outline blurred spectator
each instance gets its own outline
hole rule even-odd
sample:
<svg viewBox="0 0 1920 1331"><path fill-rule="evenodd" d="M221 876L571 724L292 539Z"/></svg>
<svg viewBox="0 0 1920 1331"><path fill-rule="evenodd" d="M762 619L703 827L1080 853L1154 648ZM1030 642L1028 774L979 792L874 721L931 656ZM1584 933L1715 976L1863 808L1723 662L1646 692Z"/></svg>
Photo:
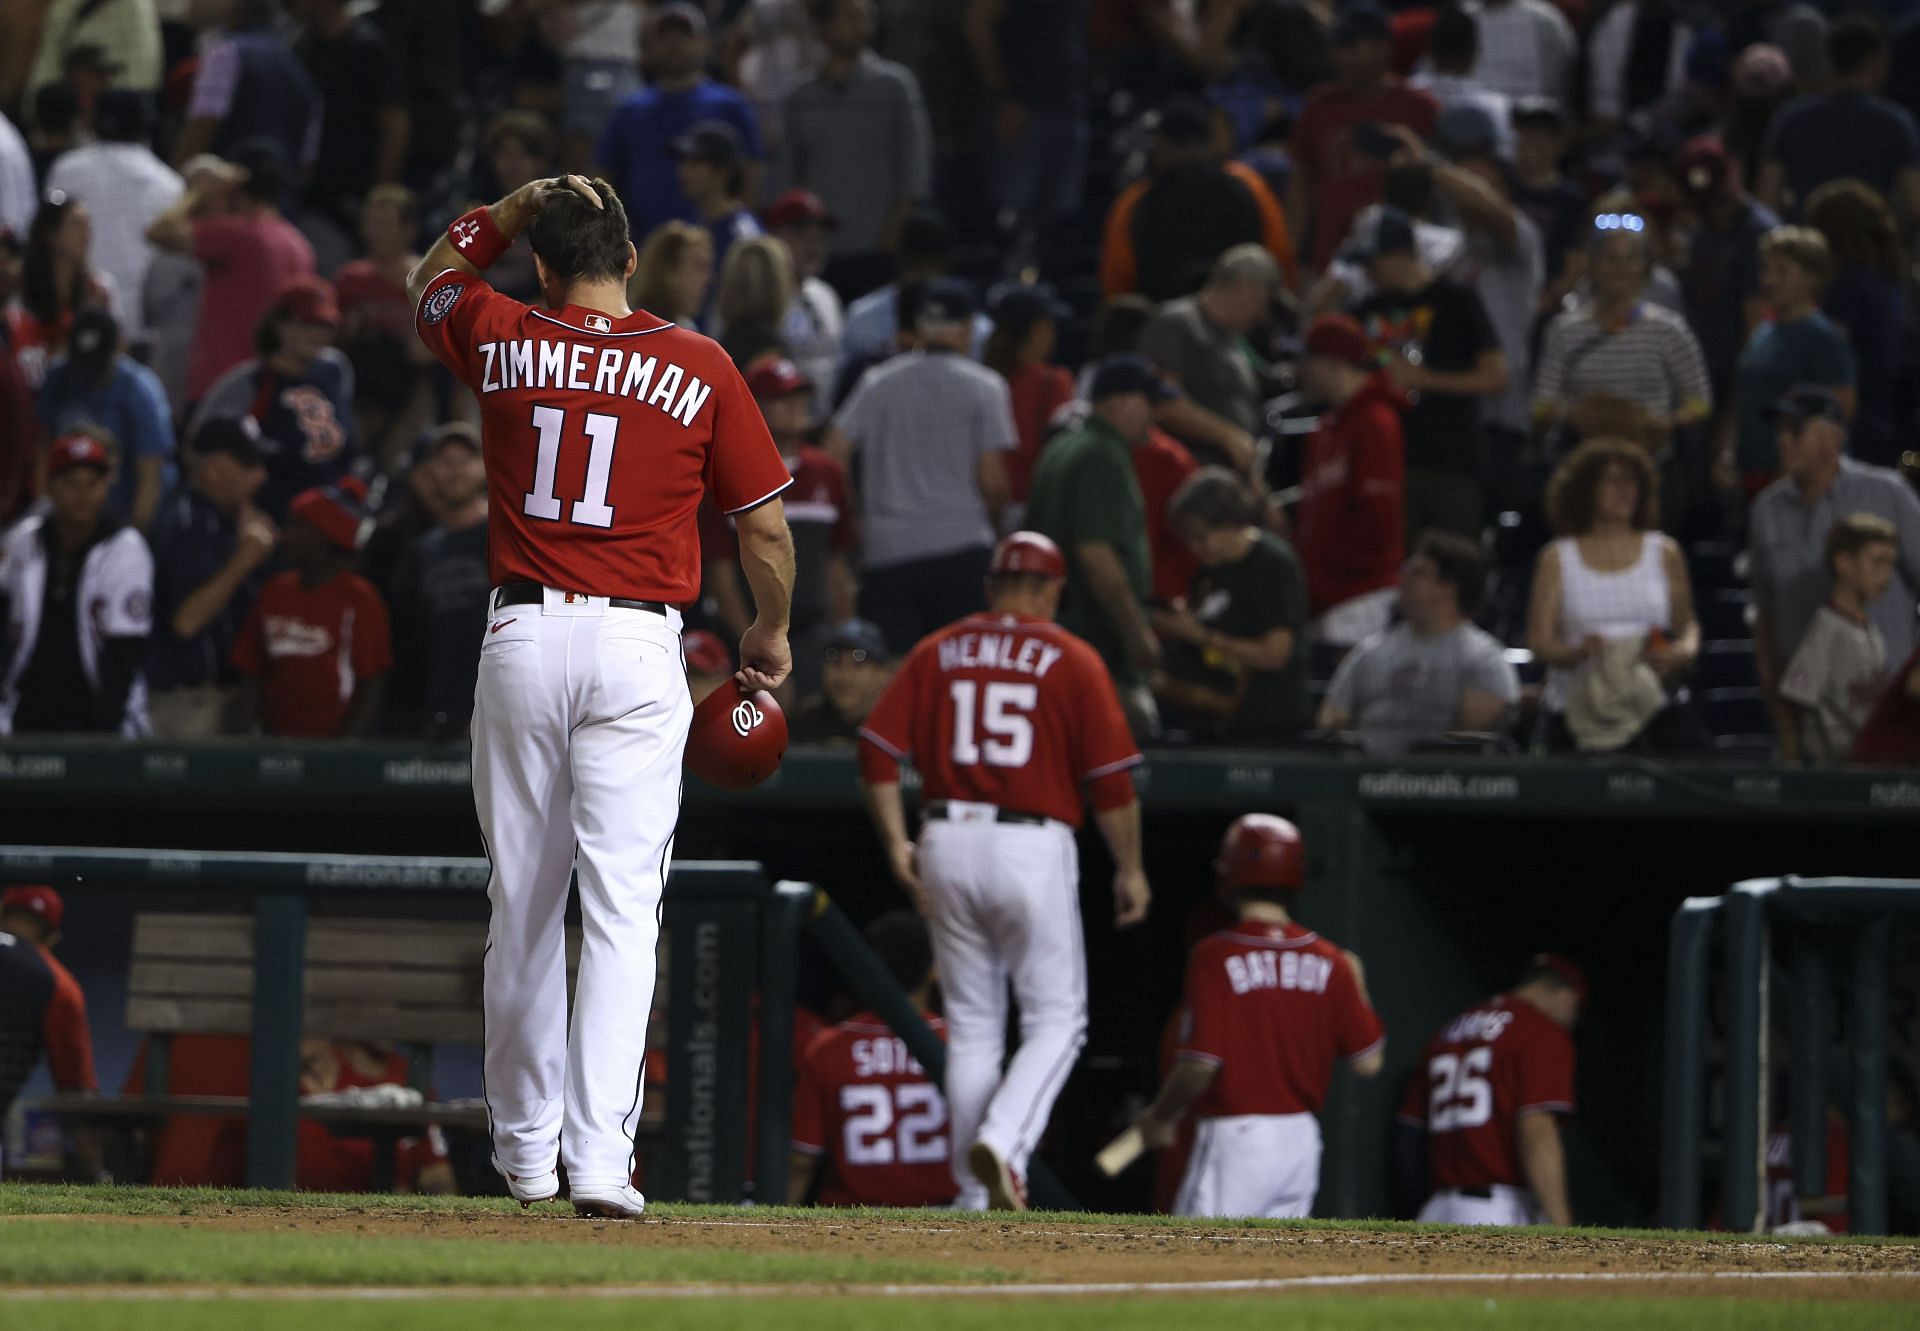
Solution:
<svg viewBox="0 0 1920 1331"><path fill-rule="evenodd" d="M464 139L474 121L474 109L467 93L468 81L483 71L467 68L468 44L448 37L461 31L465 23L464 6L457 0L383 0L368 16L385 32L398 57L408 109L409 130L405 180L413 188L425 191L444 181L461 155ZM591 137L582 142L579 163L590 161Z"/></svg>
<svg viewBox="0 0 1920 1331"><path fill-rule="evenodd" d="M1400 131L1382 131L1389 137L1397 137L1399 145L1383 179L1381 203L1369 205L1356 214L1344 243L1309 294L1310 313L1353 307L1374 294L1364 255L1384 210L1403 213L1411 222L1416 254L1435 272L1448 272L1465 250L1466 236L1455 224L1433 220L1436 198L1433 173L1422 150L1411 151Z"/></svg>
<svg viewBox="0 0 1920 1331"><path fill-rule="evenodd" d="M35 179L43 180L53 164L61 155L82 143L85 129L83 111L77 94L71 85L63 81L43 87L34 95L27 124L27 141L30 149Z"/></svg>
<svg viewBox="0 0 1920 1331"><path fill-rule="evenodd" d="M313 247L278 211L283 184L282 167L271 145L257 143L244 147L237 162L187 172L188 191L149 226L146 237L159 248L192 255L202 264L205 275L186 383L187 402L197 402L220 377L250 356L255 330L283 287L314 272Z"/></svg>
<svg viewBox="0 0 1920 1331"><path fill-rule="evenodd" d="M349 568L370 524L363 506L365 488L350 479L340 485L304 490L291 501L282 545L290 568L267 581L233 648L232 662L245 678L241 701L242 728L276 736L314 738L364 736L378 714L392 661L387 608L373 585Z"/></svg>
<svg viewBox="0 0 1920 1331"><path fill-rule="evenodd" d="M139 532L105 510L114 461L110 447L89 435L74 433L56 440L48 453L45 509L17 522L0 545L0 601L6 604L11 655L0 694L0 734L93 733L138 737L148 732L141 664L151 627L154 568L151 554Z"/></svg>
<svg viewBox="0 0 1920 1331"><path fill-rule="evenodd" d="M711 235L706 230L686 222L670 221L657 228L640 250L634 274L629 281L629 303L683 327L697 330L714 275Z"/></svg>
<svg viewBox="0 0 1920 1331"><path fill-rule="evenodd" d="M477 193L489 198L505 196L536 179L551 177L556 171L553 130L545 117L530 111L510 110L496 117L488 127L483 142L492 181ZM539 304L541 297L530 245L524 231L487 271L487 281L495 290L531 304ZM409 247L418 241L417 235L408 236Z"/></svg>
<svg viewBox="0 0 1920 1331"><path fill-rule="evenodd" d="M291 201L291 187L314 162L322 131L322 105L306 70L276 30L273 0L201 0L190 8L190 20L202 33L199 60L186 112L187 118L174 142L173 161L179 167L207 150L231 160L238 157L242 146L261 138L273 144L283 172L274 183L283 190L270 200L283 206Z"/></svg>
<svg viewBox="0 0 1920 1331"><path fill-rule="evenodd" d="M1684 698L1671 695L1698 654L1700 634L1685 562L1677 543L1657 530L1657 476L1645 450L1628 443L1597 438L1580 446L1556 467L1546 493L1547 513L1558 538L1538 555L1528 611L1528 647L1549 668L1541 703L1549 751L1639 749L1660 753L1699 748L1702 734ZM1645 697L1619 686L1620 656L1630 657L1633 687L1649 689ZM1639 671L1644 666L1655 676L1649 685ZM1570 725L1569 713L1577 709L1582 719Z"/></svg>
<svg viewBox="0 0 1920 1331"><path fill-rule="evenodd" d="M119 87L149 96L159 91L164 73L161 23L155 0L42 0L37 43L25 43L15 58L32 60L23 88L9 80L0 83L0 101L11 103L21 91L30 99L41 88L65 80L76 59L88 60Z"/></svg>
<svg viewBox="0 0 1920 1331"><path fill-rule="evenodd" d="M772 237L756 236L733 246L720 270L720 279L714 296L710 330L743 371L763 358L786 355L782 335L798 291L786 247Z"/></svg>
<svg viewBox="0 0 1920 1331"><path fill-rule="evenodd" d="M151 370L123 353L114 317L104 309L89 309L76 318L67 356L54 362L39 393L39 418L49 438L75 432L103 433L114 444L120 461L106 502L110 512L144 531L161 497L175 447L172 418L161 383Z"/></svg>
<svg viewBox="0 0 1920 1331"><path fill-rule="evenodd" d="M236 692L230 657L234 641L258 594L263 568L278 544L278 530L251 502L267 476L257 428L249 417L209 419L192 439L187 484L170 495L155 516L151 537L155 563L155 625L146 662L152 732L160 739L189 739L232 733Z"/></svg>
<svg viewBox="0 0 1920 1331"><path fill-rule="evenodd" d="M1251 471L1257 452L1256 437L1264 422L1264 392L1247 336L1267 321L1282 289L1280 269L1269 253L1258 244L1242 244L1221 253L1198 294L1166 302L1141 334L1139 349L1181 394L1165 400L1156 420L1192 448L1243 472Z"/></svg>
<svg viewBox="0 0 1920 1331"><path fill-rule="evenodd" d="M1798 385L1817 385L1831 390L1849 416L1855 404L1855 362L1847 340L1818 306L1831 269L1831 257L1822 233L1806 227L1788 226L1771 230L1761 242L1762 289L1771 307L1771 318L1757 327L1740 355L1736 369L1736 397L1729 418L1734 437L1722 446L1722 459L1731 445L1732 467L1723 466L1722 476L1739 475L1747 496L1755 495L1778 474L1780 460L1769 410L1784 393Z"/></svg>
<svg viewBox="0 0 1920 1331"><path fill-rule="evenodd" d="M1920 217L1920 135L1909 113L1879 95L1888 70L1888 45L1879 21L1866 15L1851 15L1834 23L1826 42L1832 77L1829 91L1799 98L1780 108L1769 128L1755 194L1774 211L1797 216L1817 187L1837 179L1859 179L1896 204L1908 219Z"/></svg>
<svg viewBox="0 0 1920 1331"><path fill-rule="evenodd" d="M874 33L873 0L809 0L809 10L827 50L817 75L794 89L785 103L783 179L787 186L809 189L821 197L841 223L830 244L829 279L843 293L866 291L885 277L887 245L915 204L932 195L932 140L925 105L914 73L868 49Z"/></svg>
<svg viewBox="0 0 1920 1331"><path fill-rule="evenodd" d="M1358 323L1347 315L1333 313L1316 316L1306 333L1302 377L1304 391L1325 406L1301 461L1300 499L1294 515L1296 546L1304 566L1315 640L1345 648L1383 630L1390 619L1405 548L1405 465L1401 413L1408 403L1386 372L1377 369L1377 352Z"/></svg>
<svg viewBox="0 0 1920 1331"><path fill-rule="evenodd" d="M1872 514L1853 514L1841 519L1827 534L1825 545L1826 570L1833 586L1828 599L1817 611L1780 679L1779 697L1795 709L1799 752L1782 754L1819 763L1845 760L1887 680L1886 644L1866 610L1886 592L1893 578L1898 556L1898 532L1891 522Z"/></svg>
<svg viewBox="0 0 1920 1331"><path fill-rule="evenodd" d="M1204 468L1182 485L1169 506L1170 518L1201 564L1185 599L1171 607L1154 609L1150 619L1164 649L1164 673L1154 689L1169 725L1185 719L1201 736L1223 743L1254 747L1283 744L1311 723L1307 688L1307 589L1295 552L1261 525L1262 506L1244 479L1222 468Z"/></svg>
<svg viewBox="0 0 1920 1331"><path fill-rule="evenodd" d="M846 316L840 296L822 277L827 253L827 235L839 224L817 195L802 189L790 189L776 198L766 214L767 230L787 248L799 286L780 333L791 358L814 386L811 402L813 420L823 419L828 413L834 374L839 358Z"/></svg>
<svg viewBox="0 0 1920 1331"><path fill-rule="evenodd" d="M1906 266L1897 221L1886 201L1860 182L1842 180L1823 185L1810 196L1805 211L1807 222L1825 236L1836 272L1822 300L1822 309L1846 339L1855 361L1857 391L1849 451L1857 460L1883 466L1896 466L1911 434L1902 422L1902 376L1908 363L1907 335L1908 304L1903 276Z"/></svg>
<svg viewBox="0 0 1920 1331"><path fill-rule="evenodd" d="M732 657L725 644L716 634L706 630L689 630L682 638L690 695L696 705L716 690L732 683L734 669Z"/></svg>
<svg viewBox="0 0 1920 1331"><path fill-rule="evenodd" d="M77 314L91 308L117 309L117 303L109 280L91 268L89 260L92 224L90 209L77 198L49 193L43 201L28 232L21 260L19 302L5 308L8 338L28 387L39 389L53 360L65 353Z"/></svg>
<svg viewBox="0 0 1920 1331"><path fill-rule="evenodd" d="M1588 34L1586 55L1588 107L1599 138L1605 136L1636 112L1657 102L1682 86L1686 76L1686 57L1695 29L1684 21L1674 0L1620 0L1596 20Z"/></svg>
<svg viewBox="0 0 1920 1331"><path fill-rule="evenodd" d="M0 232L10 232L17 237L25 235L32 221L38 202L35 170L27 142L7 114L0 113Z"/></svg>
<svg viewBox="0 0 1920 1331"><path fill-rule="evenodd" d="M421 604L420 539L440 524L445 509L439 469L429 464L443 431L471 429L462 422L449 422L422 432L388 486L359 560L359 569L387 605L394 665L388 676L381 716L385 727L395 736L416 736L425 725L430 639L426 617L418 611Z"/></svg>
<svg viewBox="0 0 1920 1331"><path fill-rule="evenodd" d="M9 1118L17 1097L44 1053L55 1089L62 1092L98 1092L99 1086L95 1070L84 994L74 977L51 952L60 942L65 903L49 886L16 884L0 892L0 935L6 935L9 943L0 950L0 1078L0 1122ZM75 1152L83 1150L83 1140L76 1134ZM91 1177L99 1176L97 1159L92 1162Z"/></svg>
<svg viewBox="0 0 1920 1331"><path fill-rule="evenodd" d="M1471 622L1483 599L1488 568L1477 544L1448 532L1423 534L1400 575L1397 598L1401 623L1371 636L1340 662L1320 709L1317 724L1323 730L1355 732L1371 757L1404 757L1416 743L1452 732L1497 733L1503 731L1520 693L1518 677L1499 641Z"/></svg>
<svg viewBox="0 0 1920 1331"><path fill-rule="evenodd" d="M1035 257L1038 238L1047 228L1071 215L1081 202L1089 142L1090 62L1087 35L1090 0L970 0L964 17L967 46L982 89L984 180L1003 236L1010 242L1009 270Z"/></svg>
<svg viewBox="0 0 1920 1331"><path fill-rule="evenodd" d="M1894 672L1883 687L1857 738L1850 756L1852 762L1869 764L1910 765L1920 761L1920 649L1916 649Z"/></svg>
<svg viewBox="0 0 1920 1331"><path fill-rule="evenodd" d="M1020 445L1006 460L1012 498L1024 501L1034 465L1051 432L1053 416L1075 395L1073 374L1050 362L1057 347L1058 329L1071 312L1056 299L1050 286L1015 284L996 294L991 309L994 327L982 357L984 365L1007 380Z"/></svg>
<svg viewBox="0 0 1920 1331"><path fill-rule="evenodd" d="M980 607L991 547L1009 491L1004 455L1018 446L1006 381L966 358L976 311L971 291L958 279L938 279L926 284L916 317L917 348L868 371L845 404L827 434L827 448L844 462L858 456L864 567L859 602L861 616L876 623L887 643L906 645Z"/></svg>
<svg viewBox="0 0 1920 1331"><path fill-rule="evenodd" d="M418 598L424 619L427 654L425 698L426 738L441 741L463 738L468 733L491 587L487 562L487 480L478 433L470 426L457 421L439 428L425 460L440 491L440 523L420 537L418 555Z"/></svg>
<svg viewBox="0 0 1920 1331"><path fill-rule="evenodd" d="M341 315L337 342L353 367L355 390L354 409L368 452L385 464L392 463L431 406L417 400L431 356L414 332L412 303L406 294L405 277L419 258L414 246L418 228L418 203L411 191L401 184L375 186L360 213L360 231L367 255L340 268L334 284Z"/></svg>
<svg viewBox="0 0 1920 1331"><path fill-rule="evenodd" d="M1384 12L1367 0L1360 0L1342 10L1332 32L1336 80L1313 90L1301 112L1292 139L1293 170L1285 215L1296 234L1310 238L1308 268L1316 274L1325 268L1346 235L1353 218L1364 206L1378 200L1386 163L1400 144L1381 129L1387 125L1404 125L1423 137L1430 136L1439 107L1430 95L1403 87L1388 69L1390 27Z"/></svg>
<svg viewBox="0 0 1920 1331"><path fill-rule="evenodd" d="M739 197L742 186L741 145L737 131L723 120L699 121L672 143L671 150L676 160L680 190L693 207L695 221L706 227L712 239L714 272L722 272L733 243L761 235L761 227Z"/></svg>
<svg viewBox="0 0 1920 1331"><path fill-rule="evenodd" d="M1748 338L1766 317L1765 296L1761 289L1760 240L1779 223L1774 214L1747 195L1720 141L1703 135L1684 144L1673 165L1683 201L1693 220L1685 262L1679 271L1687 318L1699 342L1716 402L1727 402L1735 364Z"/></svg>
<svg viewBox="0 0 1920 1331"><path fill-rule="evenodd" d="M1485 450L1482 429L1483 400L1496 398L1508 385L1509 369L1482 299L1473 290L1450 277L1438 275L1418 256L1411 219L1396 210L1384 209L1360 249L1374 293L1357 307L1354 315L1372 343L1383 350L1387 372L1398 390L1418 397L1403 415L1406 467L1404 519L1407 540L1431 527L1478 539L1483 523Z"/></svg>
<svg viewBox="0 0 1920 1331"><path fill-rule="evenodd" d="M1578 42L1572 26L1559 9L1545 0L1474 0L1470 6L1479 34L1479 59L1473 73L1482 84L1513 99L1550 96L1565 106L1572 106L1578 62Z"/></svg>
<svg viewBox="0 0 1920 1331"><path fill-rule="evenodd" d="M1733 101L1725 116L1722 135L1728 152L1741 169L1741 179L1750 184L1758 181L1762 166L1762 156L1771 121L1794 94L1791 68L1782 50L1768 43L1755 43L1742 50L1735 60L1732 73Z"/></svg>
<svg viewBox="0 0 1920 1331"><path fill-rule="evenodd" d="M877 626L863 619L849 619L834 626L827 635L821 656L822 664L816 671L819 692L804 696L793 712L789 737L793 743L856 745L860 728L891 677L892 663L887 643Z"/></svg>
<svg viewBox="0 0 1920 1331"><path fill-rule="evenodd" d="M1646 286L1654 262L1642 216L1632 213L1603 213L1596 219L1586 251L1591 297L1555 316L1546 329L1535 376L1533 411L1536 424L1577 440L1600 434L1625 434L1657 450L1665 449L1675 430L1704 422L1712 406L1711 388L1699 344L1681 315L1646 300Z"/></svg>
<svg viewBox="0 0 1920 1331"><path fill-rule="evenodd" d="M1115 200L1106 218L1100 264L1101 285L1109 297L1137 291L1158 302L1186 296L1198 288L1222 252L1242 244L1263 245L1292 279L1296 262L1291 235L1278 203L1260 173L1242 162L1225 160L1215 141L1213 114L1197 99L1177 98L1158 111L1147 177L1130 184Z"/></svg>
<svg viewBox="0 0 1920 1331"><path fill-rule="evenodd" d="M1051 440L1033 473L1025 525L1055 540L1067 558L1068 580L1059 622L1098 650L1112 672L1136 736L1151 734L1158 721L1147 686L1148 673L1160 664L1160 645L1148 622L1146 604L1150 590L1150 560L1144 502L1130 455L1150 431L1156 409L1178 393L1143 356L1123 353L1103 360L1088 391L1093 410L1082 425Z"/></svg>
<svg viewBox="0 0 1920 1331"><path fill-rule="evenodd" d="M87 205L92 218L91 265L109 280L121 303L124 333L129 344L139 345L145 328L142 297L154 252L145 232L154 219L180 198L186 186L179 175L157 157L147 145L152 115L144 96L131 92L109 89L96 104L94 114L97 141L63 153L48 176L47 188Z"/></svg>
<svg viewBox="0 0 1920 1331"><path fill-rule="evenodd" d="M34 498L35 472L39 458L41 437L37 417L35 396L27 385L5 336L0 335L0 530L4 530ZM4 269L10 259L4 244L0 242L0 269ZM4 321L0 321L0 334L5 334Z"/></svg>
<svg viewBox="0 0 1920 1331"><path fill-rule="evenodd" d="M724 39L722 63L731 72L725 80L746 92L762 129L768 151L777 158L784 149L783 108L789 93L812 78L826 54L818 29L809 16L807 0L746 0Z"/></svg>
<svg viewBox="0 0 1920 1331"><path fill-rule="evenodd" d="M332 275L353 252L361 203L376 185L400 182L407 159L410 125L403 66L387 33L367 16L356 17L351 0L296 0L292 13L306 25L295 50L311 78L323 115L317 150L306 178L303 230L314 244L319 271Z"/></svg>
<svg viewBox="0 0 1920 1331"><path fill-rule="evenodd" d="M545 43L560 59L560 128L565 141L566 170L583 170L598 137L621 103L641 90L643 81L635 59L652 62L655 52L641 37L646 8L629 0L568 0L564 3L541 3L534 6Z"/></svg>
<svg viewBox="0 0 1920 1331"><path fill-rule="evenodd" d="M1883 638L1888 661L1904 661L1916 645L1915 604L1920 601L1920 501L1898 472L1845 457L1846 416L1838 399L1828 389L1812 386L1792 390L1773 406L1782 475L1755 499L1748 521L1750 576L1754 599L1756 664L1783 757L1797 755L1798 731L1777 692L1785 665L1793 658L1819 608L1831 598L1832 578L1826 559L1826 537L1836 523L1856 513L1874 514L1894 523L1899 541L1898 570L1887 591L1866 607Z"/></svg>
<svg viewBox="0 0 1920 1331"><path fill-rule="evenodd" d="M1427 93L1435 99L1442 115L1457 108L1470 108L1479 111L1493 127L1493 147L1499 158L1510 163L1514 159L1513 99L1482 84L1473 76L1478 57L1478 30L1472 15L1450 3L1436 11L1429 52L1430 69L1410 77L1406 86Z"/></svg>
<svg viewBox="0 0 1920 1331"><path fill-rule="evenodd" d="M606 123L594 156L627 205L634 242L643 241L662 221L695 221L695 207L681 189L672 145L701 121L724 120L739 134L744 159L742 197L750 201L758 196L757 164L765 155L753 109L739 90L709 81L705 71L709 47L707 18L700 7L685 0L672 0L648 10L641 42L651 83L623 100Z"/></svg>
<svg viewBox="0 0 1920 1331"><path fill-rule="evenodd" d="M899 295L901 288L946 276L950 270L953 234L945 218L930 209L919 209L902 223L895 252L896 279L849 302L841 354L841 373L851 364L890 355L896 348ZM983 315L975 319L972 347L981 347L992 328Z"/></svg>
<svg viewBox="0 0 1920 1331"><path fill-rule="evenodd" d="M1515 103L1512 115L1515 143L1513 202L1534 222L1543 240L1546 287L1542 296L1542 309L1557 309L1570 284L1567 274L1567 259L1581 246L1590 211L1584 191L1561 173L1561 160L1567 149L1566 119L1555 103L1542 99L1526 99Z"/></svg>
<svg viewBox="0 0 1920 1331"><path fill-rule="evenodd" d="M354 396L354 372L345 355L331 344L341 316L333 290L324 279L308 276L287 284L264 315L254 333L258 358L236 365L208 388L194 412L192 434L211 416L251 416L259 426L268 460L268 480L258 496L259 507L277 521L282 519L293 494L343 477L353 460L355 444L351 406Z"/></svg>

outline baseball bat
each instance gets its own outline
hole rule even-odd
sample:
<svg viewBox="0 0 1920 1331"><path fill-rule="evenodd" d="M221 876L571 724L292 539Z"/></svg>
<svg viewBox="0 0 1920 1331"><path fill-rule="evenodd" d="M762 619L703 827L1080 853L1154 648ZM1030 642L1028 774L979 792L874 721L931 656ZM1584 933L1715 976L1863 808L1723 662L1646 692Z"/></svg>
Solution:
<svg viewBox="0 0 1920 1331"><path fill-rule="evenodd" d="M1107 1178L1115 1177L1127 1168L1144 1153L1146 1146L1143 1136L1138 1128L1130 1126L1122 1132L1095 1157L1096 1165Z"/></svg>

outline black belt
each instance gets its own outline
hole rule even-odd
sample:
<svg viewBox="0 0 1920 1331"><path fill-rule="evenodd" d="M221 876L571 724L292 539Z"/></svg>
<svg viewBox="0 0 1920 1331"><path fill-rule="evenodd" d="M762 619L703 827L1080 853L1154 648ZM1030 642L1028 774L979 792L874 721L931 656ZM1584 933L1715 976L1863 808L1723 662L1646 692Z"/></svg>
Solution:
<svg viewBox="0 0 1920 1331"><path fill-rule="evenodd" d="M493 602L494 609L517 605L543 603L545 588L540 584L529 581L503 585L496 593ZM668 608L663 602L622 598L608 598L608 604L612 608L640 610L666 617Z"/></svg>
<svg viewBox="0 0 1920 1331"><path fill-rule="evenodd" d="M1483 1186L1474 1188L1456 1188L1452 1190L1461 1196L1483 1200L1489 1200L1494 1196L1492 1187Z"/></svg>
<svg viewBox="0 0 1920 1331"><path fill-rule="evenodd" d="M993 821L1004 824L1035 825L1044 825L1054 820L1046 816L1015 811L1002 808L995 808ZM924 817L931 820L955 820L955 814L946 801L932 801L924 807Z"/></svg>

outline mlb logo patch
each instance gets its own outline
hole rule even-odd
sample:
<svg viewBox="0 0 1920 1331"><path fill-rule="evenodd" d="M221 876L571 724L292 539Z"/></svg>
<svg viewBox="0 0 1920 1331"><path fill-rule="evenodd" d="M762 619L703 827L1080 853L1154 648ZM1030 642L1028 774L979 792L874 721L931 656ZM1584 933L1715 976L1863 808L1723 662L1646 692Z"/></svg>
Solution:
<svg viewBox="0 0 1920 1331"><path fill-rule="evenodd" d="M590 331L609 334L612 330L612 321L606 317L595 314L591 314L584 317L584 325Z"/></svg>

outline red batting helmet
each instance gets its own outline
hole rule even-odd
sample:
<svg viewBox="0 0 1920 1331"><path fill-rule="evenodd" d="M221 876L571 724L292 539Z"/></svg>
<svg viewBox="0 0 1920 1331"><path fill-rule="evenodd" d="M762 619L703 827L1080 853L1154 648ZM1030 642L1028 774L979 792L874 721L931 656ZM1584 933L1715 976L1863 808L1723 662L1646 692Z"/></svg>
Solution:
<svg viewBox="0 0 1920 1331"><path fill-rule="evenodd" d="M1001 540L994 549L990 567L991 575L1016 574L1052 578L1063 578L1067 575L1064 557L1054 541L1038 532L1022 530L1014 532Z"/></svg>
<svg viewBox="0 0 1920 1331"><path fill-rule="evenodd" d="M714 691L696 707L688 735L685 752L685 765L702 781L725 790L746 790L763 782L777 770L787 745L788 733L783 712L770 693L761 690L744 695L729 682Z"/></svg>
<svg viewBox="0 0 1920 1331"><path fill-rule="evenodd" d="M1217 890L1225 897L1241 890L1299 890L1305 885L1305 844L1297 827L1290 821L1272 814L1252 813L1238 818L1226 831L1215 863Z"/></svg>

